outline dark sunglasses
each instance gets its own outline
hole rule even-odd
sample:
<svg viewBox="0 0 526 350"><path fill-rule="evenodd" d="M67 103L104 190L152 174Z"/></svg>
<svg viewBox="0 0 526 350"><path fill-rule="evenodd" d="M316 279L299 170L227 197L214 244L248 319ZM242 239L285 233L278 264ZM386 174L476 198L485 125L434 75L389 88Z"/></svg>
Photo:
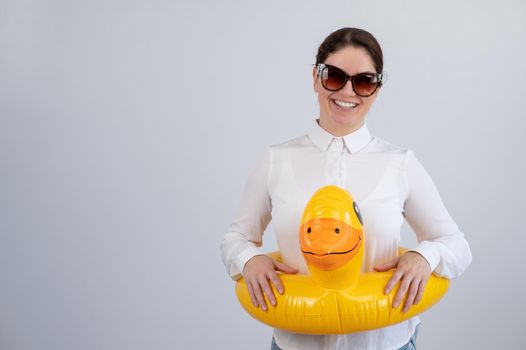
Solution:
<svg viewBox="0 0 526 350"><path fill-rule="evenodd" d="M349 75L339 68L325 64L317 64L317 73L321 80L322 86L329 91L337 91L342 89L350 79L353 90L359 97L367 97L373 95L378 88L382 85L383 74L379 73L361 73L351 76Z"/></svg>

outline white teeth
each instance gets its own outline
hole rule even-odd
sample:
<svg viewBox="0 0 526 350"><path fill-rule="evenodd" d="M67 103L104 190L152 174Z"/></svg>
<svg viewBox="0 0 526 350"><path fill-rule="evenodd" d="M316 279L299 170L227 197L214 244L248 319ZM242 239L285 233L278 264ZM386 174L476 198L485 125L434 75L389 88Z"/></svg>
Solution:
<svg viewBox="0 0 526 350"><path fill-rule="evenodd" d="M335 104L336 104L341 107L346 108L353 108L357 105L355 103L347 102L346 101L334 100Z"/></svg>

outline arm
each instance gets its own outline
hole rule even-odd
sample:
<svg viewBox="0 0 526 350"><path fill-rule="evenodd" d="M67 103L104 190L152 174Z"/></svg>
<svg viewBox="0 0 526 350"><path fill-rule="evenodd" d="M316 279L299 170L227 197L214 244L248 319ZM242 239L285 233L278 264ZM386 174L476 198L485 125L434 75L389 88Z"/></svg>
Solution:
<svg viewBox="0 0 526 350"><path fill-rule="evenodd" d="M264 293L271 304L276 306L276 300L269 281L273 284L279 293L284 293L284 288L275 270L287 273L296 273L297 270L264 254L258 249L262 244L262 236L271 218L271 202L268 191L269 154L268 150L259 160L255 168L250 175L242 195L240 204L237 214L221 244L221 251L222 259L231 277L236 280L243 275L252 303L266 311L267 307L263 294Z"/></svg>
<svg viewBox="0 0 526 350"><path fill-rule="evenodd" d="M472 259L470 248L462 233L447 211L431 178L412 152L408 152L407 159L407 171L408 193L404 208L404 213L407 221L416 233L419 244L411 250L417 252L425 258L434 272L448 278L454 278L460 276L470 264Z"/></svg>
<svg viewBox="0 0 526 350"><path fill-rule="evenodd" d="M227 232L222 241L220 246L222 259L231 278L235 280L240 279L245 263L254 256L264 254L258 249L262 244L262 237L265 230L271 219L271 203L267 188L269 165L269 151L267 150L258 160L255 167L250 174L243 190L239 206L235 218L230 225Z"/></svg>
<svg viewBox="0 0 526 350"><path fill-rule="evenodd" d="M433 182L429 175L409 150L406 160L406 168L408 195L404 207L404 214L407 221L416 233L419 244L404 254L388 262L374 268L378 271L385 271L395 267L396 269L384 290L387 295L400 280L400 286L393 301L393 307L398 307L407 292L407 297L402 312L409 311L410 305L418 303L424 293L425 287L432 271L442 276L449 278L457 277L463 273L472 260L471 251L462 233L447 211Z"/></svg>

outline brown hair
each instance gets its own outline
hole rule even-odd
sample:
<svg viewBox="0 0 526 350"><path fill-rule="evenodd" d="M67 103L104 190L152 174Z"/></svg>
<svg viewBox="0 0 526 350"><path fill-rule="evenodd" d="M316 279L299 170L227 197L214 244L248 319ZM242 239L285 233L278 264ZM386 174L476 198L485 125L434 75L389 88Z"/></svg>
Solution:
<svg viewBox="0 0 526 350"><path fill-rule="evenodd" d="M374 64L377 73L382 73L383 69L383 56L381 48L378 42L371 33L359 28L342 28L332 33L323 41L318 50L316 57L316 64L324 63L327 58L330 54L348 46L359 47L364 48L369 54Z"/></svg>

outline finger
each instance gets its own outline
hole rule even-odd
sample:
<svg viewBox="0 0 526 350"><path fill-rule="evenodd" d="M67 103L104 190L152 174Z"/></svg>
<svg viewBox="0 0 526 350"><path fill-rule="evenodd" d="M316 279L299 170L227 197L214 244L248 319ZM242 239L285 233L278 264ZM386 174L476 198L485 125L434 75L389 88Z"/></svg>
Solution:
<svg viewBox="0 0 526 350"><path fill-rule="evenodd" d="M389 270L393 268L397 267L400 259L398 256L397 258L376 266L374 268L375 270L380 272Z"/></svg>
<svg viewBox="0 0 526 350"><path fill-rule="evenodd" d="M268 301L274 306L276 305L276 300L273 292L270 286L268 279L264 275L259 281L264 293L265 293L266 296Z"/></svg>
<svg viewBox="0 0 526 350"><path fill-rule="evenodd" d="M404 276L404 277L401 281L400 286L397 292L393 302L393 307L396 308L399 306L408 289L412 279L408 276Z"/></svg>
<svg viewBox="0 0 526 350"><path fill-rule="evenodd" d="M255 281L252 285L254 292L254 294L258 302L258 303L262 310L266 311L267 310L267 306L261 289L260 284L258 281Z"/></svg>
<svg viewBox="0 0 526 350"><path fill-rule="evenodd" d="M422 299L429 277L425 277L420 283L419 285L418 292L413 303L416 304Z"/></svg>
<svg viewBox="0 0 526 350"><path fill-rule="evenodd" d="M420 283L416 280L413 280L409 288L409 291L402 310L403 313L407 312L413 303L414 299L417 294L419 286Z"/></svg>
<svg viewBox="0 0 526 350"><path fill-rule="evenodd" d="M275 287L277 291L281 294L285 293L284 292L284 288L280 278L278 276L275 272L269 272L267 276Z"/></svg>
<svg viewBox="0 0 526 350"><path fill-rule="evenodd" d="M395 271L387 283L385 287L384 292L385 294L389 294L393 288L403 276L403 272L399 270L398 270L396 271Z"/></svg>
<svg viewBox="0 0 526 350"><path fill-rule="evenodd" d="M274 261L274 265L276 269L277 270L286 273L290 274L294 274L298 272L298 269L292 267L286 264L276 261Z"/></svg>
<svg viewBox="0 0 526 350"><path fill-rule="evenodd" d="M247 283L245 283L248 290L249 295L252 303L256 308L260 306L259 305L255 296L251 283L244 281Z"/></svg>

